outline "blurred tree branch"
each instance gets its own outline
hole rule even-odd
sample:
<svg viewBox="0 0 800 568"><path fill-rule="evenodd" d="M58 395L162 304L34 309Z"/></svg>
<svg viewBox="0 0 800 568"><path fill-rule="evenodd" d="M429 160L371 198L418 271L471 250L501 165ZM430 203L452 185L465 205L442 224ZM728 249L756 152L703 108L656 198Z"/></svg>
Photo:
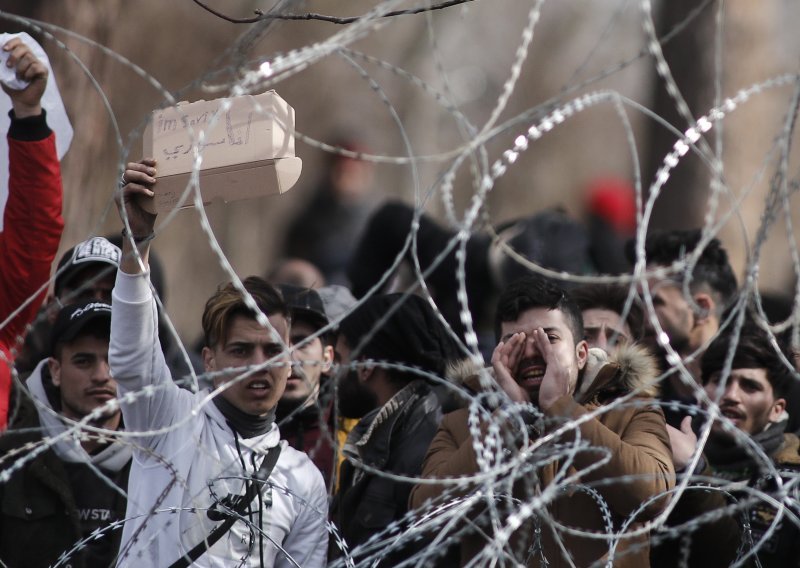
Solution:
<svg viewBox="0 0 800 568"><path fill-rule="evenodd" d="M298 14L265 13L260 10L255 10L256 16L251 18L233 18L219 12L210 7L200 0L192 0L198 5L210 13L222 19L232 23L243 24L247 24L254 23L265 20L314 20L323 21L336 24L351 24L363 18L363 16L347 17L343 18L314 13ZM383 15L383 17L393 17L403 15L411 15L429 11L438 10L473 1L474 0L447 0L447 1L429 6L396 11L390 12Z"/></svg>

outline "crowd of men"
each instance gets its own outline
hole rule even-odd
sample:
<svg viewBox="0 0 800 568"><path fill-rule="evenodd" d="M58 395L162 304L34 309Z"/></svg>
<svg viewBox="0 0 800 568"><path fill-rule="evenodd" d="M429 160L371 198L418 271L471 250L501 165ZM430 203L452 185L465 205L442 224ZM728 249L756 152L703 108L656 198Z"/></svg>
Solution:
<svg viewBox="0 0 800 568"><path fill-rule="evenodd" d="M304 259L287 259L266 279L254 276L222 283L200 312L202 343L191 358L163 333L154 216L141 205L158 191L158 162L149 158L127 164L117 195L122 240L93 237L76 245L54 264L63 227L59 163L40 99L49 74L24 43L15 39L1 46L26 89L3 89L11 99L9 198L0 243L0 565L12 567L67 566L657 566L800 565L799 437L796 353L791 350L791 333L773 334L756 303L740 292L725 251L716 239L704 241L700 231L653 232L644 243L647 276L631 284L571 284L540 276L499 256L495 241L477 232L466 244L465 295L459 295L454 234L402 204L390 203L375 212L349 257L351 286L323 286L324 273ZM600 257L579 253L591 243L562 212L553 209L501 230L532 260L547 268L583 273ZM427 285L421 289L414 267L384 279L386 270L403 256L419 263ZM410 227L418 226L420 240L413 251L403 243ZM52 268L55 291L44 300Z"/></svg>

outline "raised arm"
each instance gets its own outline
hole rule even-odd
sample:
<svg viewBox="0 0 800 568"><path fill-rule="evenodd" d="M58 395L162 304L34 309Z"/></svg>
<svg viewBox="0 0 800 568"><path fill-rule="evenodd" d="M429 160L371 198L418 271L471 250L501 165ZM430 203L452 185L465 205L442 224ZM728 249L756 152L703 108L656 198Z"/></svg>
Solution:
<svg viewBox="0 0 800 568"><path fill-rule="evenodd" d="M134 403L122 403L122 410L126 426L129 430L146 431L156 430L168 426L183 414L179 408L182 393L172 380L159 343L157 306L150 287L148 259L151 238L156 217L140 208L138 199L152 197L151 187L155 182L155 162L150 159L137 163L129 163L123 178L127 183L118 192L117 201L123 225L127 219L129 229L123 238L121 262L112 296L112 319L109 352L109 363L122 397L127 393L138 393ZM150 386L156 387L150 394L146 394Z"/></svg>
<svg viewBox="0 0 800 568"><path fill-rule="evenodd" d="M12 90L3 85L12 102L11 123L8 135L9 151L9 178L8 199L4 215L4 229L0 237L0 348L0 430L4 428L7 420L11 375L12 350L19 345L27 325L35 316L44 298L46 290L36 293L47 282L63 229L61 172L56 150L54 135L47 125L46 116L40 105L48 77L47 67L38 60L21 40L14 38L1 48L8 54L8 66L16 68L17 78L30 82L24 90Z"/></svg>

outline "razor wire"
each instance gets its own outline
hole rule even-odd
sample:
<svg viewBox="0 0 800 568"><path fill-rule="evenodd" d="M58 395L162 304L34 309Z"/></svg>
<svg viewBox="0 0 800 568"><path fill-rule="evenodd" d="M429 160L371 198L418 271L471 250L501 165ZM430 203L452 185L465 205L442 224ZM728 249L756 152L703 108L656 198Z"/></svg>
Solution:
<svg viewBox="0 0 800 568"><path fill-rule="evenodd" d="M488 231L506 256L533 272L569 283L617 283L630 287L626 312L639 295L671 366L656 381L667 381L674 375L694 390L702 405L681 407L702 420L698 451L674 488L650 499L616 521L603 488L637 481L636 475L584 483L581 479L613 459L608 448L592 446L581 434L580 425L617 410L646 406L635 391L588 412L579 419L543 428L547 419L535 405L512 403L499 391L473 396L461 385L421 369L405 367L389 361L357 361L348 368L374 366L408 372L465 399L478 471L464 477L432 480L389 472L349 457L363 472L407 484L442 485L441 497L375 533L366 543L350 547L332 521L327 526L338 557L329 559L329 566L377 566L386 555L429 537L434 544L403 560L402 566L424 566L439 560L447 549L478 533L486 545L470 566L508 566L546 564L541 534L548 531L569 557L562 538L569 535L603 542L607 554L594 565L605 566L645 545L636 537L649 536L651 542L689 535L726 515L738 515L744 528L736 565L745 565L784 522L800 528L797 472L781 471L754 441L722 414L718 404L694 380L686 367L701 354L680 355L671 345L656 316L649 283L653 278L679 277L685 299L693 305L690 275L703 251L727 223L736 221L759 179L773 168L759 226L753 236L742 230L747 246L747 267L736 305L720 329L740 336L748 308L755 306L756 324L766 331L788 369L794 365L778 348L777 334L791 330L795 349L800 342L800 258L794 236L792 205L800 180L790 161L800 89L800 75L795 68L726 93L722 81L724 2L717 2L714 39L716 63L714 105L694 116L683 97L661 49L669 42L681 42L680 31L713 2L705 2L662 38L656 35L651 1L609 3L612 11L607 27L556 96L518 111L509 102L521 93L526 61L548 55L535 43L541 26L549 24L548 2L530 1L519 34L501 47L512 56L494 100L478 113L458 105L449 84L445 49L435 27L442 18L466 17L479 1L423 14L385 17L409 6L398 0L384 1L324 39L283 53L246 56L234 69L221 62L185 88L200 86L209 94L228 97L259 93L301 78L310 67L344 63L386 111L404 149L396 154L348 150L307 134L300 119L292 134L297 142L329 154L402 168L415 212L412 229L389 269L353 309L381 290L409 255L414 281L404 292L422 294L454 338L458 336L442 314L426 278L450 255L455 254L459 321L464 327L463 355L480 365L478 336L467 296L466 243L477 232ZM611 109L617 127L624 132L636 190L635 266L631 274L618 276L569 274L539 266L510 247L492 228L489 202L509 171L522 167L521 156L537 152L537 144L584 114ZM655 206L674 170L689 154L701 159L712 175L700 245L684 258L667 267L648 269L644 244ZM0 485L58 442L94 437L119 439L143 452L141 438L156 437L185 425L218 395L267 367L286 364L281 360L295 348L283 343L284 353L264 366L235 370L236 378L204 393L191 414L155 430L111 432L92 425L99 417L124 405L158 398L163 387L149 386L99 407L79 421L67 420L61 435L29 443L0 458ZM738 193L728 185L721 135L711 145L706 136L720 131L740 109L774 92L789 93L784 122L767 149L752 183ZM58 26L0 11L0 18L43 35L46 48L66 52L76 73L85 74L100 96L112 126L120 175L149 119L142 118L126 142L103 86L66 42L77 42L130 72L162 97L166 107L180 100L150 72L97 41ZM154 246L179 215L193 214L208 244L208 259L223 269L265 328L277 334L245 288L206 215L200 192L205 130L192 128L194 170L178 204L192 206L192 213L175 210L159 218ZM796 280L792 316L782 322L767 322L758 289L759 262L781 218L789 236L790 263ZM698 466L714 420L722 423L776 487L734 485L728 480L703 475ZM459 144L419 152L385 75L417 90L428 104L448 116L459 132ZM424 20L421 36L428 44L440 84L414 69L406 69L381 54L365 52L359 41L393 30L402 17ZM643 62L654 68L685 124L676 129L626 93L594 85ZM676 137L652 179L643 179L633 117L658 121ZM589 78L578 81L588 63L612 37L608 30L624 23L631 10L640 10L639 21L625 32L641 36L640 52L622 61L611 61ZM437 202L454 236L431 264L423 267L417 255L419 218ZM577 492L588 496L602 520L604 531L586 531L563 524L548 511L560 496ZM697 492L721 494L729 504L678 527L666 525L667 516L682 496ZM767 532L754 540L746 514L758 504L770 506L776 513ZM133 519L124 519L96 531L67 550L56 565L67 565L72 555ZM141 520L208 510L205 494L185 510L155 508ZM167 308L157 300L169 333L179 346L190 370L189 348L180 337ZM193 391L221 374L192 372L175 381ZM109 187L105 212L85 234L97 235L113 205L114 187ZM251 551L257 533L271 539L262 527L243 515L239 520L250 532ZM228 53L247 51L255 40L246 33L230 46ZM528 531L529 543L517 551L511 541L517 531ZM543 467L558 464L552 482L543 485L539 476ZM345 314L305 340L310 341L336 329ZM327 443L339 450L337 435L325 424L322 432ZM576 466L577 455L596 455L589 467ZM669 503L656 516L645 513L658 500ZM437 167L433 181L424 178L419 165ZM276 17L299 5L284 1L272 15ZM187 487L187 482L165 461L174 476L172 485ZM271 484L271 489L303 501L289 489ZM730 375L734 349L725 360L723 376ZM459 214L456 202L468 191L467 207ZM324 393L335 397L336 381L327 382ZM219 479L248 481L242 476L221 474ZM353 348L353 360L372 335ZM480 382L491 386L492 378L484 371ZM33 297L1 323L4 327ZM374 332L390 318L391 312L375 324ZM37 402L39 412L57 414ZM339 377L348 370L342 366L331 375ZM15 376L16 387L24 391L26 385ZM634 546L619 550L620 544L631 541ZM327 410L316 400L320 416ZM722 210L723 198L732 204Z"/></svg>

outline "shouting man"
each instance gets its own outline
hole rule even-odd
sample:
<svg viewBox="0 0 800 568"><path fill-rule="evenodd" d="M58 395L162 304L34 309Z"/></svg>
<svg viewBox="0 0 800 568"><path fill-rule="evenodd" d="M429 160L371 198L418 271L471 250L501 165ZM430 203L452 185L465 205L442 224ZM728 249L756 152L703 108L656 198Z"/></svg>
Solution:
<svg viewBox="0 0 800 568"><path fill-rule="evenodd" d="M128 428L142 433L131 471L128 512L118 564L126 566L324 566L326 558L327 493L321 474L306 455L280 442L280 433L273 417L291 371L288 350L290 323L288 309L278 291L256 276L243 280L244 291L230 283L220 288L207 302L202 318L204 336L203 361L215 389L194 394L180 388L172 381L159 344L157 311L148 277L148 254L156 217L143 210L138 200L151 198L156 173L154 160L128 164L124 177L126 184L120 192L120 209L124 224L123 255L113 292L110 363L122 395L128 397L121 408Z"/></svg>
<svg viewBox="0 0 800 568"><path fill-rule="evenodd" d="M542 279L528 277L511 284L500 294L495 321L499 341L492 358L495 388L467 408L445 415L422 466L426 483L415 486L410 501L416 509L432 511L464 499L471 512L470 524L458 523L453 539L460 543L462 564L479 565L501 556L503 563L533 566L587 566L595 562L613 561L613 566L647 566L647 539L645 535L617 536L622 526L635 527L658 512L657 508L639 509L647 500L668 490L675 481L663 414L650 398L656 365L643 353L618 357L618 361L587 370L589 356L580 309L560 287ZM585 538L586 530L595 534L595 538Z"/></svg>

